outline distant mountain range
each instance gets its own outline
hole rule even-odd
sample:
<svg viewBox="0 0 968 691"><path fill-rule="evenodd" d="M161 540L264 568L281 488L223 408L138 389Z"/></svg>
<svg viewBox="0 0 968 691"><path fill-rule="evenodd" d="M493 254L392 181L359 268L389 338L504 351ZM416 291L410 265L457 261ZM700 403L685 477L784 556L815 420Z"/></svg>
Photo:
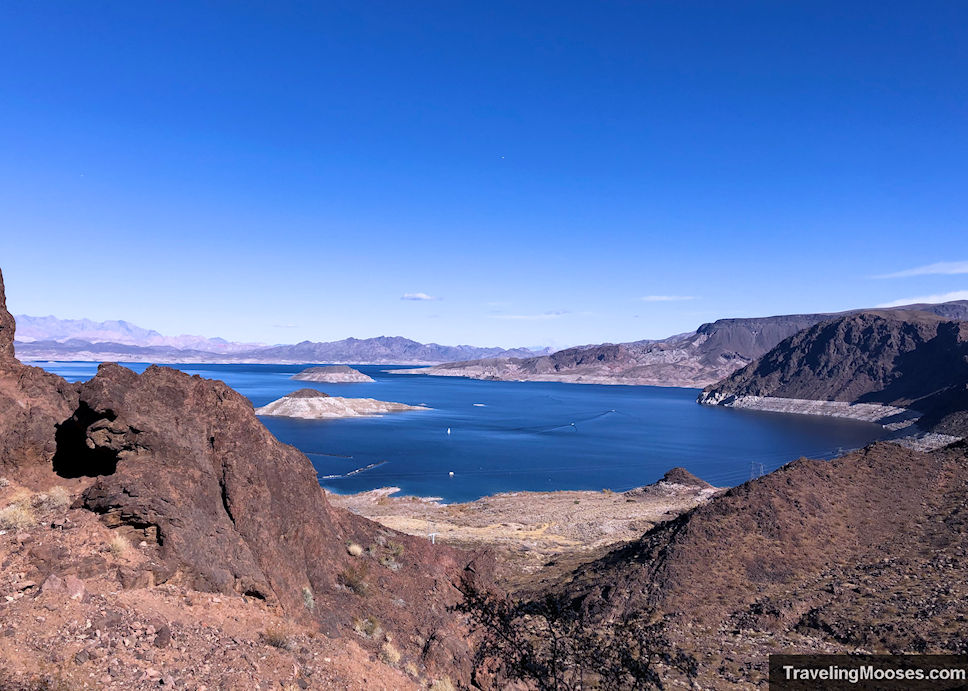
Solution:
<svg viewBox="0 0 968 691"><path fill-rule="evenodd" d="M703 388L720 380L765 354L782 341L816 324L856 312L801 314L756 318L722 319L702 325L694 332L672 336L664 340L582 346L564 350L548 355L523 358L493 358L450 363L417 370L403 370L396 372L496 380L555 381L578 383L650 385ZM968 301L956 301L940 304L920 304L894 308L893 311L921 311L952 320L968 320Z"/></svg>
<svg viewBox="0 0 968 691"><path fill-rule="evenodd" d="M17 341L21 344L50 341L64 343L72 341L83 342L90 344L105 343L142 347L165 347L180 350L194 350L212 353L228 353L250 351L265 345L256 343L234 343L221 338L208 338L200 336L186 335L167 337L156 331L143 328L123 320L113 320L98 322L87 319L60 319L54 316L36 317L25 315L17 315Z"/></svg>
<svg viewBox="0 0 968 691"><path fill-rule="evenodd" d="M530 357L550 350L488 348L464 345L452 346L425 344L401 337L352 338L331 342L303 342L292 345L272 345L230 342L224 339L188 335L169 337L124 321L61 320L54 317L33 317L20 314L17 318L16 353L21 360L58 360L175 363L269 363L292 364L318 363L355 364L433 364L493 357Z"/></svg>

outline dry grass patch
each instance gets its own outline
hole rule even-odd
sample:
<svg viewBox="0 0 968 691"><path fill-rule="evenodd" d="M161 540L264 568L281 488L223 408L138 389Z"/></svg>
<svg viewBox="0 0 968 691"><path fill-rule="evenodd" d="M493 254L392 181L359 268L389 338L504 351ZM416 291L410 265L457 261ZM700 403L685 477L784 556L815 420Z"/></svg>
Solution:
<svg viewBox="0 0 968 691"><path fill-rule="evenodd" d="M37 520L32 509L32 495L24 490L18 490L11 498L11 503L0 511L0 530L23 530L34 526Z"/></svg>
<svg viewBox="0 0 968 691"><path fill-rule="evenodd" d="M388 665L396 667L399 663L402 657L400 652L391 642L387 641L382 645L380 653L380 660Z"/></svg>
<svg viewBox="0 0 968 691"><path fill-rule="evenodd" d="M55 510L59 511L67 508L71 501L71 497L67 489L61 486L56 486L49 489L46 493L42 493L35 496L32 503L36 507L42 510Z"/></svg>
<svg viewBox="0 0 968 691"><path fill-rule="evenodd" d="M359 544L355 543L351 543L347 545L347 551L350 555L354 557L358 557L362 555L364 550Z"/></svg>
<svg viewBox="0 0 968 691"><path fill-rule="evenodd" d="M263 642L267 645L289 651L292 647L291 639L288 631L280 627L268 627L261 635Z"/></svg>
<svg viewBox="0 0 968 691"><path fill-rule="evenodd" d="M354 621L354 631L360 636L373 639L378 638L382 635L383 631L380 621L371 615L364 618L359 618Z"/></svg>
<svg viewBox="0 0 968 691"><path fill-rule="evenodd" d="M117 558L119 558L125 555L130 547L129 541L124 536L117 534L112 537L109 544L109 548L112 554Z"/></svg>
<svg viewBox="0 0 968 691"><path fill-rule="evenodd" d="M444 677L434 681L429 688L432 691L456 691L456 688L449 677Z"/></svg>
<svg viewBox="0 0 968 691"><path fill-rule="evenodd" d="M340 574L339 579L344 586L359 596L364 597L368 593L369 585L366 580L368 569L364 564L359 566L349 566Z"/></svg>

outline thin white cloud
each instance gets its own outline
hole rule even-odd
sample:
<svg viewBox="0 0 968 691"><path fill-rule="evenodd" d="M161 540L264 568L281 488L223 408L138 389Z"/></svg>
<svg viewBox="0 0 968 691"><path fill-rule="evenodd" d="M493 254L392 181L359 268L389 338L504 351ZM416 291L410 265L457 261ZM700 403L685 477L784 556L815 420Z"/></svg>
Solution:
<svg viewBox="0 0 968 691"><path fill-rule="evenodd" d="M873 276L873 278L882 279L901 278L928 275L953 275L968 274L968 261L955 261L953 262L941 262L891 273Z"/></svg>
<svg viewBox="0 0 968 691"><path fill-rule="evenodd" d="M272 324L273 329L274 328L278 328L287 329L297 328L298 324L287 323L285 324Z"/></svg>
<svg viewBox="0 0 968 691"><path fill-rule="evenodd" d="M401 296L401 300L416 301L432 301L437 300L437 298L422 292L417 292L415 293L406 293Z"/></svg>
<svg viewBox="0 0 968 691"><path fill-rule="evenodd" d="M693 296L665 295L649 295L638 298L645 302L661 302L684 301L697 299Z"/></svg>
<svg viewBox="0 0 968 691"><path fill-rule="evenodd" d="M509 320L524 320L531 321L556 319L569 313L566 311L557 311L553 312L548 312L540 314L522 315L501 315L503 314L490 315L490 318Z"/></svg>
<svg viewBox="0 0 968 691"><path fill-rule="evenodd" d="M932 304L940 303L959 300L968 300L968 290L960 290L947 293L913 297L901 299L878 305L876 307L885 308L894 307L912 304L919 304L923 303Z"/></svg>

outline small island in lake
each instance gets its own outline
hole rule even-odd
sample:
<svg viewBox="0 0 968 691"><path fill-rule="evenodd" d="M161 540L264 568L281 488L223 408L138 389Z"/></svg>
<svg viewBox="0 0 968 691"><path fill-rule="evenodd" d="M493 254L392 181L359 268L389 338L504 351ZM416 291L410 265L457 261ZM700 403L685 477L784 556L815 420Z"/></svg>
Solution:
<svg viewBox="0 0 968 691"><path fill-rule="evenodd" d="M380 401L369 398L353 398L333 397L321 391L305 388L296 391L256 409L256 415L288 417L307 419L325 419L382 415L387 413L426 410L430 409L423 406L413 406L401 403Z"/></svg>
<svg viewBox="0 0 968 691"><path fill-rule="evenodd" d="M329 383L361 383L374 382L374 379L351 367L344 365L330 365L328 366L316 366L305 369L290 378L296 380Z"/></svg>

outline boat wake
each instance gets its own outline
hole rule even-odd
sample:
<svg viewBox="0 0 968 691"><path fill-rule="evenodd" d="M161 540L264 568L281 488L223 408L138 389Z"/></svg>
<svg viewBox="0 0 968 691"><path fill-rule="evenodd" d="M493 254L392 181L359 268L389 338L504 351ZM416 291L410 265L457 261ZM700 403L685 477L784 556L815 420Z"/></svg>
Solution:
<svg viewBox="0 0 968 691"><path fill-rule="evenodd" d="M383 465L387 463L387 461L381 461L379 462L373 463L363 467L358 468L344 474L334 474L321 476L321 479L345 479L361 473Z"/></svg>

